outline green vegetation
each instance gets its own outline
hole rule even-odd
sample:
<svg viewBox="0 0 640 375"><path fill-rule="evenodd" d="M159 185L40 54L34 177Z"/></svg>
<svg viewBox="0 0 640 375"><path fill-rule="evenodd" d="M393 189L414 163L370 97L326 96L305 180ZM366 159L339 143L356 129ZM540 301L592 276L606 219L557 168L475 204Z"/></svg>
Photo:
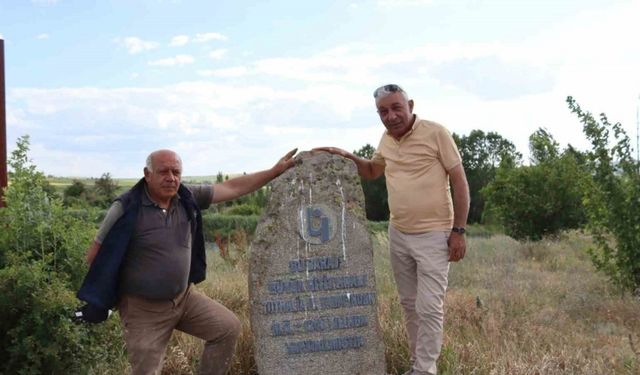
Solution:
<svg viewBox="0 0 640 375"><path fill-rule="evenodd" d="M519 239L540 240L546 236L558 234L563 230L574 228L587 228L594 237L595 245L590 250L591 257L597 269L604 272L617 285L637 294L640 290L640 186L640 163L632 157L630 141L620 123L611 124L604 113L597 121L591 113L582 110L572 97L567 97L567 104L583 125L583 130L592 145L592 150L582 153L569 146L561 152L558 144L546 130L540 129L530 136L530 143L532 164L528 166L500 166L494 179L481 192L487 199L487 212L503 226L507 234Z"/></svg>
<svg viewBox="0 0 640 375"><path fill-rule="evenodd" d="M484 223L483 217L485 202L485 198L481 192L483 188L495 179L497 167L502 166L503 168L514 167L521 162L521 154L517 152L513 144L498 134L494 132L485 133L481 130L472 130L468 136L459 136L454 133L453 137L459 149L470 190L470 207L468 221L470 223Z"/></svg>
<svg viewBox="0 0 640 375"><path fill-rule="evenodd" d="M107 208L116 197L118 193L122 191L119 187L117 182L112 179L109 173L105 173L99 178L93 181L93 187L89 188L81 180L74 179L71 184L64 188L63 193L63 201L65 206L72 207L94 206L96 207Z"/></svg>
<svg viewBox="0 0 640 375"><path fill-rule="evenodd" d="M577 115L584 127L584 132L592 145L592 150L586 154L592 177L586 185L584 202L587 210L589 221L589 229L594 236L596 245L590 252L593 262L599 270L603 271L617 284L627 289L635 290L640 296L640 161L634 160L631 153L630 140L620 123L611 124L605 114L601 114L598 122L591 113L583 111L573 98L569 97L567 101L573 113Z"/></svg>
<svg viewBox="0 0 640 375"><path fill-rule="evenodd" d="M11 184L5 192L6 208L0 209L0 311L0 374L81 374L90 372L93 365L101 361L110 361L121 356L121 347L116 340L119 336L119 326L114 322L95 327L74 324L70 318L78 303L75 293L86 271L83 258L84 250L89 243L93 227L71 215L64 209L61 200L47 195L45 176L36 170L27 158L28 136L18 139L17 147L9 159Z"/></svg>
<svg viewBox="0 0 640 375"><path fill-rule="evenodd" d="M224 238L227 243L229 238L236 232L240 230L246 233L253 233L255 230L258 222L259 216L255 215L233 215L210 213L208 212L203 215L203 223L205 240L213 242L220 238Z"/></svg>
<svg viewBox="0 0 640 375"><path fill-rule="evenodd" d="M369 180L362 178L360 178L365 198L365 209L367 219L373 221L387 221L389 218L389 213L387 193L386 182L385 176L384 175L374 180ZM374 147L369 144L365 144L360 150L354 151L354 155L367 159L371 159L375 151Z"/></svg>
<svg viewBox="0 0 640 375"><path fill-rule="evenodd" d="M481 192L487 199L487 204L503 226L506 234L518 239L541 240L544 236L555 235L562 230L579 228L583 226L586 220L582 202L584 185L589 177L586 168L579 164L572 152L559 153L557 144L550 134L541 128L530 137L530 145L532 156L532 165L516 167L509 165L500 165L495 178Z"/></svg>

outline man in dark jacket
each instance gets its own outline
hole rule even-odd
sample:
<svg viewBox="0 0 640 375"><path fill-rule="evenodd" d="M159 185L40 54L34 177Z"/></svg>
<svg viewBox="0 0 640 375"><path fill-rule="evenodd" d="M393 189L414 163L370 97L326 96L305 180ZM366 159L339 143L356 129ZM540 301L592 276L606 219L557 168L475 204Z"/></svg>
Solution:
<svg viewBox="0 0 640 375"><path fill-rule="evenodd" d="M180 157L172 150L158 150L148 156L144 170L144 178L112 204L87 254L90 269L78 294L78 298L88 303L83 310L85 320L95 322L106 319L108 310L115 306L119 311L133 375L160 374L167 344L175 328L206 341L200 364L200 374L226 374L235 349L235 343L240 331L240 322L231 311L191 286L205 279L206 268L201 210L208 208L210 204L234 199L257 190L295 164L293 156L297 150L290 151L270 169L245 175L212 185L181 185L182 165Z"/></svg>

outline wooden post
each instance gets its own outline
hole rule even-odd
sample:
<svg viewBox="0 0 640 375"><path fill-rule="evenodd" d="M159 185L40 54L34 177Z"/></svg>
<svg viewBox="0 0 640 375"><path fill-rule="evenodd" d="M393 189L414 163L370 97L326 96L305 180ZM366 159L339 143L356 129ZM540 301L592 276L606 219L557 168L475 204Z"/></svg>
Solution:
<svg viewBox="0 0 640 375"><path fill-rule="evenodd" d="M4 60L4 40L0 37L0 207L5 207L4 196L4 189L8 186L7 171L7 143L6 132L5 85Z"/></svg>

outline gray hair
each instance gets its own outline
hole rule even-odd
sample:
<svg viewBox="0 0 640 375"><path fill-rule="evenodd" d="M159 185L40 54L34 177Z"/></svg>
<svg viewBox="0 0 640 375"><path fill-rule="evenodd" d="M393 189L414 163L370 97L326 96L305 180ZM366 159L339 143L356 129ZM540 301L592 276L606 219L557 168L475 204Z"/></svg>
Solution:
<svg viewBox="0 0 640 375"><path fill-rule="evenodd" d="M160 150L157 150L152 152L147 156L145 164L145 168L150 172L154 172L153 163L153 159L155 155L161 152L169 152L173 153L180 164L181 165L182 165L182 161L179 155L173 151L164 149Z"/></svg>
<svg viewBox="0 0 640 375"><path fill-rule="evenodd" d="M153 172L153 165L152 161L153 157L153 153L152 153L147 156L145 164L146 169L150 171L151 172Z"/></svg>
<svg viewBox="0 0 640 375"><path fill-rule="evenodd" d="M399 85L395 84L387 84L376 89L373 94L374 98L377 99L385 97L391 94L396 93L398 92L402 94L404 98L405 98L408 102L409 98L407 94Z"/></svg>

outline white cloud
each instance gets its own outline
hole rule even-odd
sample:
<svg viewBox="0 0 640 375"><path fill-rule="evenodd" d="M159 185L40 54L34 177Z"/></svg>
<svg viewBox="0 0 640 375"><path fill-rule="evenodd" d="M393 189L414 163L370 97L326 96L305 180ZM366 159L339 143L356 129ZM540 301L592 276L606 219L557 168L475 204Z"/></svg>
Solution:
<svg viewBox="0 0 640 375"><path fill-rule="evenodd" d="M404 7L425 6L430 6L434 4L436 0L377 0L377 6L381 8L397 8Z"/></svg>
<svg viewBox="0 0 640 375"><path fill-rule="evenodd" d="M40 40L44 40L49 39L49 34L45 33L42 33L38 35L37 34L36 39Z"/></svg>
<svg viewBox="0 0 640 375"><path fill-rule="evenodd" d="M209 57L214 60L218 60L222 59L225 54L226 56L227 50L225 49L217 49L215 50L214 50L209 53Z"/></svg>
<svg viewBox="0 0 640 375"><path fill-rule="evenodd" d="M161 59L148 62L148 65L153 66L181 66L191 64L195 61L193 57L189 55L177 55L177 56L170 58Z"/></svg>
<svg viewBox="0 0 640 375"><path fill-rule="evenodd" d="M3 40L4 40L4 36L0 33L0 39Z"/></svg>
<svg viewBox="0 0 640 375"><path fill-rule="evenodd" d="M484 99L491 100L507 98L515 98L525 95L551 91L555 82L553 77L547 69L538 68L519 63L507 63L495 57L485 57L484 58L453 60L439 65L427 71L444 84L452 84Z"/></svg>
<svg viewBox="0 0 640 375"><path fill-rule="evenodd" d="M56 4L60 1L58 0L31 0L31 4L32 3L39 6L51 6Z"/></svg>
<svg viewBox="0 0 640 375"><path fill-rule="evenodd" d="M172 37L171 42L170 40L169 46L173 47L186 45L190 42L199 43L203 43L214 40L218 40L222 41L227 40L227 37L219 33L199 33L193 38L187 35L179 35Z"/></svg>
<svg viewBox="0 0 640 375"><path fill-rule="evenodd" d="M203 42L207 42L213 40L218 40L223 41L227 40L227 37L219 33L198 33L194 39L194 42L203 43Z"/></svg>
<svg viewBox="0 0 640 375"><path fill-rule="evenodd" d="M13 108L8 106L6 113L6 123L11 125L10 129L18 130L17 131L20 135L29 133L30 129L34 129L36 127L32 120L27 111L22 108Z"/></svg>
<svg viewBox="0 0 640 375"><path fill-rule="evenodd" d="M154 49L158 47L159 43L151 41L145 41L137 37L126 37L122 40L117 40L125 46L130 54L135 54L146 51Z"/></svg>
<svg viewBox="0 0 640 375"><path fill-rule="evenodd" d="M158 128L161 129L177 128L186 135L193 135L198 130L192 125L197 124L200 120L200 115L197 113L187 113L179 111L173 111L159 110L157 114L157 120Z"/></svg>
<svg viewBox="0 0 640 375"><path fill-rule="evenodd" d="M232 67L228 68L213 70L202 70L198 71L198 74L205 77L220 77L225 78L240 77L244 76L248 74L248 69L245 67Z"/></svg>
<svg viewBox="0 0 640 375"><path fill-rule="evenodd" d="M172 38L169 45L172 47L178 46L182 46L188 43L190 39L190 37L186 35L179 35L172 37Z"/></svg>
<svg viewBox="0 0 640 375"><path fill-rule="evenodd" d="M379 55L367 49L357 48L339 47L308 57L288 57L264 59L256 61L246 66L240 67L234 67L216 70L201 71L201 75L210 76L240 76L248 75L284 78L307 83L327 83L358 84L367 84L376 79L375 75L376 71L389 64L415 63L415 60L423 61L421 56L417 57L407 54L400 57L396 56Z"/></svg>
<svg viewBox="0 0 640 375"><path fill-rule="evenodd" d="M14 104L11 118L19 117L22 124L31 124L30 131L33 143L41 146L33 156L34 162L47 173L58 175L98 176L106 171L117 177L138 176L141 168L131 167L131 160L138 160L141 167L147 152L160 148L174 148L180 152L185 162L185 173L198 175L215 174L218 170L233 171L250 171L269 167L288 150L296 146L309 148L329 143L329 135L335 136L334 140L346 135L353 138L348 142L359 143L364 140L374 142L380 132L372 133L373 139L360 133L358 127L343 129L340 125L328 130L326 125L350 119L351 114L357 107L356 92L336 86L315 85L311 88L296 90L275 89L265 85L224 85L207 82L191 82L169 86L145 89L134 88L114 89L83 88L73 89L13 89L9 98ZM77 163L66 164L61 161L72 154ZM311 119L320 119L322 132ZM300 108L291 112L282 108ZM203 152L207 160L199 160Z"/></svg>
<svg viewBox="0 0 640 375"><path fill-rule="evenodd" d="M347 62L348 57L342 61L331 61L322 56L317 57L308 59L290 58L279 58L260 60L254 64L253 69L256 74L263 74L310 82L332 82L343 80L347 83L362 83L371 79L371 68L377 64L371 62L363 61L363 65L355 64L355 60L360 59L359 57L355 57Z"/></svg>

